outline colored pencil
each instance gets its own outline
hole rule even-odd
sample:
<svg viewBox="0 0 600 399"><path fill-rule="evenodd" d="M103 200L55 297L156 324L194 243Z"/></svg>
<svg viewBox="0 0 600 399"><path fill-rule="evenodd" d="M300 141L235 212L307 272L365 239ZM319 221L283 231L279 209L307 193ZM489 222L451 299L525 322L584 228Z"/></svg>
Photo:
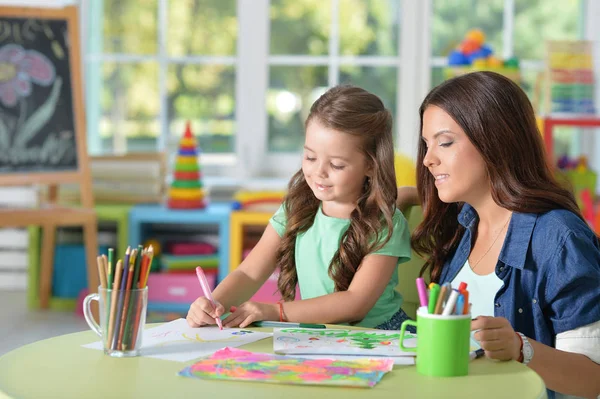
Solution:
<svg viewBox="0 0 600 399"><path fill-rule="evenodd" d="M131 289L137 289L139 285L139 279L141 267L141 263L143 255L143 248L140 244L136 252L136 257L134 267L134 275L132 284Z"/></svg>
<svg viewBox="0 0 600 399"><path fill-rule="evenodd" d="M143 285L145 280L146 272L148 265L148 250L144 249L142 253L142 259L140 269L140 273L138 287L139 288L141 289Z"/></svg>
<svg viewBox="0 0 600 399"><path fill-rule="evenodd" d="M119 260L116 265L115 270L115 281L112 289L110 310L108 326L108 331L107 342L112 343L114 331L117 302L118 295L120 283L120 279L123 269L121 260Z"/></svg>
<svg viewBox="0 0 600 399"><path fill-rule="evenodd" d="M97 256L97 265L99 273L100 283L100 284L102 288L106 288L107 286L106 270L105 270L101 256Z"/></svg>
<svg viewBox="0 0 600 399"><path fill-rule="evenodd" d="M101 289L100 293L102 298L101 303L104 304L105 308L100 310L100 318L103 315L108 313L106 307L107 303L106 292L104 289L106 289L107 285L106 269L104 267L103 261L101 256L97 256L97 264L99 275L100 285Z"/></svg>
<svg viewBox="0 0 600 399"><path fill-rule="evenodd" d="M114 333L112 349L115 350L121 350L117 347L118 341L118 335L120 328L120 324L123 306L123 302L125 294L126 285L130 255L130 247L128 247L125 254L125 259L123 263L123 269L122 276L120 284L119 294L117 308L117 312L115 320L115 329Z"/></svg>
<svg viewBox="0 0 600 399"><path fill-rule="evenodd" d="M136 307L136 312L134 320L132 336L130 342L132 348L135 347L139 330L143 326L140 326L140 320L143 309L143 293L139 291L138 295ZM145 265L143 268L143 273L140 277L140 289L146 288L149 273L151 264L152 253L153 253L152 245L150 245L146 252L144 256L143 263Z"/></svg>
<svg viewBox="0 0 600 399"><path fill-rule="evenodd" d="M143 291L138 291L136 301L136 311L133 323L132 328L131 338L129 342L130 345L130 349L134 349L135 347L139 330L143 326L140 326L140 320L143 309Z"/></svg>
<svg viewBox="0 0 600 399"><path fill-rule="evenodd" d="M131 293L131 286L132 284L135 265L135 260L137 251L135 248L132 252L130 259L130 264L126 283L125 290L125 296L123 304L123 308L120 325L117 344L117 350L123 350L122 347L124 335L127 316L128 314L129 304Z"/></svg>
<svg viewBox="0 0 600 399"><path fill-rule="evenodd" d="M109 258L107 261L106 255L102 255L102 260L106 267L107 281L107 295L105 299L105 314L106 322L105 326L108 326L111 304L112 295L113 277L112 256L109 251ZM112 248L108 250L112 250Z"/></svg>
<svg viewBox="0 0 600 399"><path fill-rule="evenodd" d="M108 253L108 266L107 285L108 289L112 289L113 283L114 272L113 267L114 250L113 248L109 248Z"/></svg>
<svg viewBox="0 0 600 399"><path fill-rule="evenodd" d="M125 320L125 327L123 341L123 350L126 350L131 347L129 340L132 335L131 329L133 320L132 319L135 315L135 310L134 306L137 305L136 294L130 296L127 306L128 311ZM135 260L134 273L130 290L136 290L139 286L139 280L141 265L143 254L143 247L139 245L136 253L137 255Z"/></svg>
<svg viewBox="0 0 600 399"><path fill-rule="evenodd" d="M146 273L143 285L142 287L146 287L147 285L148 280L152 264L153 257L154 253L152 245L150 245L147 252L148 258L147 264L148 264Z"/></svg>
<svg viewBox="0 0 600 399"><path fill-rule="evenodd" d="M108 265L107 256L103 254L101 255L102 261L102 262L105 272L105 276L107 276L107 281L108 279Z"/></svg>

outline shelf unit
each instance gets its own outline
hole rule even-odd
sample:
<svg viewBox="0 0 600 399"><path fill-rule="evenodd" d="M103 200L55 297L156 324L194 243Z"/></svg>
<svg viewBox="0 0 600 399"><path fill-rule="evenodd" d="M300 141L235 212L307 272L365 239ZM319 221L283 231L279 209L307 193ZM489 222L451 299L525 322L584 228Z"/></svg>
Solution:
<svg viewBox="0 0 600 399"><path fill-rule="evenodd" d="M600 117L593 115L580 115L582 116L573 115L565 116L551 115L543 118L543 132L544 142L549 162L552 168L554 167L554 146L553 129L557 126L566 126L588 128L600 127Z"/></svg>
<svg viewBox="0 0 600 399"><path fill-rule="evenodd" d="M230 240L229 272L231 272L237 268L242 261L244 247L244 230L246 226L261 227L265 227L268 223L273 214L272 212L240 211L232 211L230 218Z"/></svg>
<svg viewBox="0 0 600 399"><path fill-rule="evenodd" d="M171 209L161 205L137 205L132 208L129 214L129 234L128 241L131 246L143 244L145 238L150 238L148 228L160 225L176 225L215 226L218 231L218 261L217 282L225 278L229 270L230 215L232 207L231 203L212 203L203 209L191 209L187 210ZM149 300L148 310L153 311L183 313L187 311L191 302L189 299L191 294L196 294L192 289L190 280L188 284L182 284L172 287L161 287L161 289L171 292L186 291L181 296L182 300L175 300L166 302ZM200 296L200 289L195 274L190 273L189 278L194 281L194 285L198 290Z"/></svg>

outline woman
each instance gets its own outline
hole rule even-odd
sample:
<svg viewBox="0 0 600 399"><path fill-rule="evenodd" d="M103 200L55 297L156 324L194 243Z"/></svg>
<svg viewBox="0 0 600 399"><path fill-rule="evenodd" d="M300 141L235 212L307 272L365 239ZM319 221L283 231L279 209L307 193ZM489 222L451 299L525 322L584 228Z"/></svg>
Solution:
<svg viewBox="0 0 600 399"><path fill-rule="evenodd" d="M440 283L451 282L455 288L460 280L468 283L473 320L472 329L489 359L517 360L527 364L543 378L551 398L557 393L594 398L600 393L600 252L598 240L582 218L573 195L557 183L549 169L532 107L524 92L509 79L493 72L476 72L449 80L432 90L420 106L421 130L417 167L417 188L399 188L399 206L421 202L425 218L413 233L412 247L427 259L423 270L430 273L432 281Z"/></svg>

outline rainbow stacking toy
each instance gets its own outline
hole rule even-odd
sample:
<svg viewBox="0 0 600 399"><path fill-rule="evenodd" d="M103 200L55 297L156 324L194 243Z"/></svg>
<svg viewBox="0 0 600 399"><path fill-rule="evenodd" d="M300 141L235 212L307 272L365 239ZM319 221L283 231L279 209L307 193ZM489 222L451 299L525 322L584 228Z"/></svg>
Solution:
<svg viewBox="0 0 600 399"><path fill-rule="evenodd" d="M203 187L201 179L202 178L201 169L198 162L198 154L196 141L191 131L190 123L188 121L184 135L181 139L175 163L173 181L169 190L169 196L167 206L172 209L197 209L206 207Z"/></svg>

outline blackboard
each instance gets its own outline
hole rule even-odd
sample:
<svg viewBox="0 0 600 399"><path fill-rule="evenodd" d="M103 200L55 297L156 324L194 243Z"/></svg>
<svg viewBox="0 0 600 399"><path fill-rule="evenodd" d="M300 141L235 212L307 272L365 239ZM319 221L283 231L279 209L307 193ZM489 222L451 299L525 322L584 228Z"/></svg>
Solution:
<svg viewBox="0 0 600 399"><path fill-rule="evenodd" d="M62 18L60 11L26 9L21 13L7 7L0 7L0 174L29 174L76 171L80 160L78 148L83 122L76 120L74 88L81 89L81 83L73 80L80 79L80 71L74 74L73 68L79 68L78 49L73 42L78 46L79 42L74 33L73 18L76 14L67 11ZM77 63L73 58L73 51L77 51Z"/></svg>

